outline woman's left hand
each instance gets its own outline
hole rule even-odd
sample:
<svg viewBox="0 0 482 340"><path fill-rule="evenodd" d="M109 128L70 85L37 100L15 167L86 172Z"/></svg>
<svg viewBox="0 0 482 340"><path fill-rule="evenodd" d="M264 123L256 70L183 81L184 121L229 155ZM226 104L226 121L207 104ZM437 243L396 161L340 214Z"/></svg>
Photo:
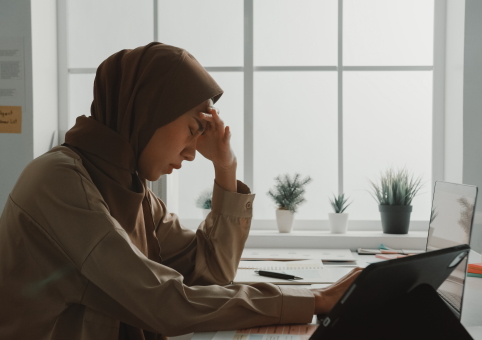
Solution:
<svg viewBox="0 0 482 340"><path fill-rule="evenodd" d="M210 107L208 113L199 112L199 117L203 120L207 121L206 127L204 133L198 138L196 148L204 157L212 161L216 168L229 169L236 166L236 157L231 147L230 142L231 134L229 126L225 126L224 122L220 119L219 114L216 108Z"/></svg>

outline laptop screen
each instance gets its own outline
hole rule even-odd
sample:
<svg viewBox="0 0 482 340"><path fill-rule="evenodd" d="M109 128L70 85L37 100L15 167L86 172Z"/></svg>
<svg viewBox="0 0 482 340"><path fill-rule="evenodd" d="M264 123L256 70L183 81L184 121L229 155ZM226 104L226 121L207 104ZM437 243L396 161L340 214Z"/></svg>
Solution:
<svg viewBox="0 0 482 340"><path fill-rule="evenodd" d="M427 251L450 247L462 244L469 244L476 198L477 194L477 188L473 186L464 185L442 182L436 182L434 192L427 244ZM443 283L439 288L438 292L455 310L456 314L460 317L461 313L467 263L467 256Z"/></svg>

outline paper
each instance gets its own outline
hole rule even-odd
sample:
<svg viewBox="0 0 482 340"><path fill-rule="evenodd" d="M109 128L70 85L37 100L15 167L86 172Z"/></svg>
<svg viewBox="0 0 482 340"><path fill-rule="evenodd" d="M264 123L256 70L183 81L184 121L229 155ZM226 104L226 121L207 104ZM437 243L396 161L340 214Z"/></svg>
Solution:
<svg viewBox="0 0 482 340"><path fill-rule="evenodd" d="M24 68L25 70L24 55L23 38L13 37L0 37L0 120L0 133L21 133L22 129L22 108L25 107L25 79Z"/></svg>
<svg viewBox="0 0 482 340"><path fill-rule="evenodd" d="M396 254L409 255L425 253L425 250L418 250L402 249L398 250L389 248L379 249L372 249L358 248L357 250L358 254L365 255L386 254Z"/></svg>
<svg viewBox="0 0 482 340"><path fill-rule="evenodd" d="M275 248L271 249L245 248L241 257L242 260L282 260L286 261L295 260L309 260L307 259L315 260L338 261L356 261L349 249L283 249Z"/></svg>
<svg viewBox="0 0 482 340"><path fill-rule="evenodd" d="M21 133L22 119L22 106L0 106L0 133Z"/></svg>
<svg viewBox="0 0 482 340"><path fill-rule="evenodd" d="M299 285L329 283L333 283L348 273L353 268L341 267L324 268L320 260L307 260L305 261L291 261L287 262L265 261L240 261L237 273L233 283L251 284L259 282L266 282L278 284ZM301 280L288 280L262 276L255 273L255 269L260 269L285 273L304 278Z"/></svg>
<svg viewBox="0 0 482 340"><path fill-rule="evenodd" d="M304 325L278 325L262 327L257 327L234 331L210 332L195 332L190 340L308 340L317 329L318 325L310 324Z"/></svg>

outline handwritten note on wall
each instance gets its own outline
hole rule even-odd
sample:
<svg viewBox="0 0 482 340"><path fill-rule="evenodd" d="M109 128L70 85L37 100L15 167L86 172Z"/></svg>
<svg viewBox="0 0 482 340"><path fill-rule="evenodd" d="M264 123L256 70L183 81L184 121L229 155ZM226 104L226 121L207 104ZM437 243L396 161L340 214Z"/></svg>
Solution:
<svg viewBox="0 0 482 340"><path fill-rule="evenodd" d="M22 119L22 106L0 106L0 133L21 133Z"/></svg>

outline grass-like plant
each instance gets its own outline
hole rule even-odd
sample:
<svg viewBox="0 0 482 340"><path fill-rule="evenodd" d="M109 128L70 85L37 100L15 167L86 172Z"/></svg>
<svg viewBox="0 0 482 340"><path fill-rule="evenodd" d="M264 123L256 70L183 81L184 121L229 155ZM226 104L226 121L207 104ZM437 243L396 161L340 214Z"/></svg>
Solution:
<svg viewBox="0 0 482 340"><path fill-rule="evenodd" d="M213 194L212 190L208 189L206 189L200 194L196 201L196 205L198 208L205 209L211 209L212 205L212 194Z"/></svg>
<svg viewBox="0 0 482 340"><path fill-rule="evenodd" d="M372 190L371 195L380 205L410 205L413 199L424 184L421 181L421 176L415 179L412 173L411 175L406 168L401 168L397 170L390 168L383 173L382 172L378 183L370 181Z"/></svg>
<svg viewBox="0 0 482 340"><path fill-rule="evenodd" d="M346 209L353 201L347 204L348 198L347 196L345 199L345 194L340 194L337 196L336 197L333 193L333 199L330 199L330 202L333 208L335 213L343 213Z"/></svg>
<svg viewBox="0 0 482 340"><path fill-rule="evenodd" d="M287 174L284 175L280 175L275 178L276 183L274 188L269 190L268 195L272 198L279 209L292 211L293 213L297 211L297 206L304 202L305 202L304 193L305 195L305 186L313 180L309 176L301 180L299 174L295 174L293 178L292 178Z"/></svg>

